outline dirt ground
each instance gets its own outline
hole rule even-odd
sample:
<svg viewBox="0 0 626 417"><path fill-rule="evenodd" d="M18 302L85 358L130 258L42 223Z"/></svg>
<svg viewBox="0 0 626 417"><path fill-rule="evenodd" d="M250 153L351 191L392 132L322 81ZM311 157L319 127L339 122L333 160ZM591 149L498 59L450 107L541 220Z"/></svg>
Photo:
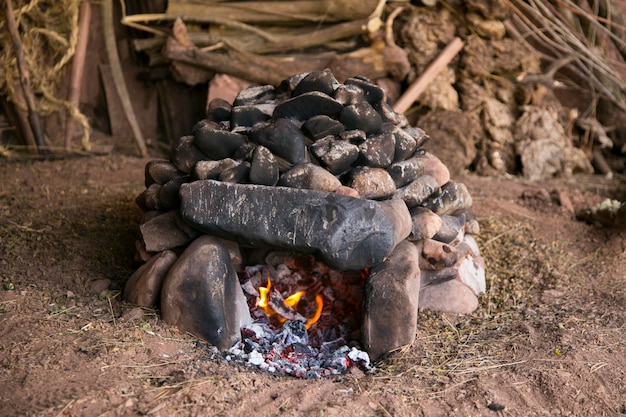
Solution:
<svg viewBox="0 0 626 417"><path fill-rule="evenodd" d="M324 380L303 380L278 376L231 364L204 343L161 322L157 311L145 310L142 318L122 316L133 307L121 301L120 289L136 267L133 258L141 213L133 200L143 189L143 169L147 160L115 155L50 161L3 161L0 167L0 407L3 416L237 416L241 415L280 416L602 416L626 414L626 230L599 228L575 220L572 212L598 203L605 197L624 197L625 180L588 176L538 183L509 178L482 178L467 174L456 179L468 185L481 226L479 243L486 260L488 289L475 313L464 317L421 311L416 342L378 365L376 374L366 375L359 371Z"/></svg>

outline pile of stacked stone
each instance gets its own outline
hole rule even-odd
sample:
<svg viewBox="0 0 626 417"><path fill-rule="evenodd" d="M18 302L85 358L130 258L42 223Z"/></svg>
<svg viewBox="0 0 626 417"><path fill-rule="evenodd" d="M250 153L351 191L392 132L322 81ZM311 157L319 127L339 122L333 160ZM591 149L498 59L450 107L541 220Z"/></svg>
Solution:
<svg viewBox="0 0 626 417"><path fill-rule="evenodd" d="M141 240L137 242L137 255L145 262L126 283L124 299L139 306L160 305L163 320L204 338L224 351L241 339L239 328L252 320L236 274L242 266L259 263L258 252L285 251L311 254L334 269L349 270L368 269L363 302L362 346L374 360L392 349L414 341L419 308L466 314L478 308L477 296L485 290L484 266L474 237L479 228L470 211L472 199L465 185L452 181L447 167L436 157L420 148L429 138L422 129L409 126L405 116L394 112L383 89L366 79L357 76L340 83L329 70L291 76L278 86L253 86L240 92L232 105L218 98L210 102L206 118L195 125L191 135L180 138L169 160L151 160L145 167L145 190L136 200L145 213L140 226Z"/></svg>

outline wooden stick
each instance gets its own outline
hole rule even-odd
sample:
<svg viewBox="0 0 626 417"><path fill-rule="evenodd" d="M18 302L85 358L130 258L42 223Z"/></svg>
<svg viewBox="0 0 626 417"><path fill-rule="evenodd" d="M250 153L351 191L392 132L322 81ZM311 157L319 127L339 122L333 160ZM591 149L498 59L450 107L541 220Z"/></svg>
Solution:
<svg viewBox="0 0 626 417"><path fill-rule="evenodd" d="M147 148L136 117L125 81L117 50L113 19L113 5L112 0L102 0L101 4L102 12L102 23L105 43L109 64L116 89L132 131L136 147L140 156L143 157L147 156ZM115 121L110 122L115 123Z"/></svg>
<svg viewBox="0 0 626 417"><path fill-rule="evenodd" d="M12 0L5 0L5 18L7 23L7 27L11 36L16 57L18 69L20 76L20 82L24 95L28 112L28 120L38 148L41 153L45 145L38 112L36 110L35 98L31 87L28 67L24 57L24 53L18 28L16 23L13 9Z"/></svg>
<svg viewBox="0 0 626 417"><path fill-rule="evenodd" d="M455 37L441 52L437 57L426 69L421 76L416 79L394 105L394 111L398 113L405 113L411 106L442 69L446 67L458 53L462 50L464 43L460 38Z"/></svg>
<svg viewBox="0 0 626 417"><path fill-rule="evenodd" d="M83 0L80 5L79 12L79 24L77 36L77 42L75 54L73 58L69 91L68 100L71 106L78 108L80 100L86 53L89 35L89 30L91 18L91 10L89 0ZM66 122L65 139L64 144L66 150L70 150L72 138L74 134L76 121L68 112L68 117Z"/></svg>

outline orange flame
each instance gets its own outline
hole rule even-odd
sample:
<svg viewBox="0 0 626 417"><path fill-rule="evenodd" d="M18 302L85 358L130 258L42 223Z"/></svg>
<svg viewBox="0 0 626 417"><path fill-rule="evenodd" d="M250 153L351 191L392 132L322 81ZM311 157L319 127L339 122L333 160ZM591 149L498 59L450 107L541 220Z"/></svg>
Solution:
<svg viewBox="0 0 626 417"><path fill-rule="evenodd" d="M263 310L269 317L277 320L280 324L284 323L287 319L274 310L270 304L271 280L268 279L267 287L259 286L259 298L256 305ZM306 319L306 323L305 325L307 330L317 322L321 316L323 308L323 297L318 293L315 298L316 310L313 316ZM284 303L295 311L304 293L304 291L300 291L293 294L284 299Z"/></svg>

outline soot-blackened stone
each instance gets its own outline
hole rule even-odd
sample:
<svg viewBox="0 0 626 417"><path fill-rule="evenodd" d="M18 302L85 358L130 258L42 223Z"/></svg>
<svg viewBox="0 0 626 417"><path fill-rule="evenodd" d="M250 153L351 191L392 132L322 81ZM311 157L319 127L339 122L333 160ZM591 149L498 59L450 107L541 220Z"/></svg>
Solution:
<svg viewBox="0 0 626 417"><path fill-rule="evenodd" d="M264 85L260 86L252 86L240 91L236 97L233 103L233 107L245 105L251 105L255 104L264 103L275 99L276 95L274 87L270 85Z"/></svg>
<svg viewBox="0 0 626 417"><path fill-rule="evenodd" d="M220 181L231 183L237 183L248 182L249 174L251 166L249 162L245 161L238 164L231 168L225 170L220 173L218 177Z"/></svg>
<svg viewBox="0 0 626 417"><path fill-rule="evenodd" d="M349 85L341 84L334 90L333 97L344 106L355 104L364 100L364 93L362 89L355 85Z"/></svg>
<svg viewBox="0 0 626 417"><path fill-rule="evenodd" d="M379 103L385 100L386 95L384 90L380 87L369 80L363 77L354 77L346 80L344 84L348 86L353 85L358 87L362 90L364 94L364 98L368 103L373 104Z"/></svg>
<svg viewBox="0 0 626 417"><path fill-rule="evenodd" d="M236 150L247 141L246 136L241 134L218 129L206 128L201 128L196 131L194 142L198 149L208 157L214 160L218 160L231 157Z"/></svg>
<svg viewBox="0 0 626 417"><path fill-rule="evenodd" d="M254 126L258 123L264 122L270 119L275 105L266 106L268 105L244 105L234 107L231 113L230 123L231 129L250 128Z"/></svg>
<svg viewBox="0 0 626 417"><path fill-rule="evenodd" d="M461 242L463 238L464 232L464 225L457 216L444 215L439 217L442 219L442 225L439 231L434 235L433 239L447 244L457 244Z"/></svg>
<svg viewBox="0 0 626 417"><path fill-rule="evenodd" d="M252 141L269 149L273 154L282 158L294 165L305 162L307 157L306 152L306 138L296 124L292 121L288 119L278 119L272 124L255 129L249 132L248 136Z"/></svg>
<svg viewBox="0 0 626 417"><path fill-rule="evenodd" d="M413 136L405 129L395 127L392 132L394 136L395 142L395 147L394 162L404 161L412 156L418 148L417 142Z"/></svg>
<svg viewBox="0 0 626 417"><path fill-rule="evenodd" d="M145 167L145 187L148 187L155 183L163 185L172 179L186 175L177 169L171 162L164 160L150 160Z"/></svg>
<svg viewBox="0 0 626 417"><path fill-rule="evenodd" d="M302 127L302 131L309 137L314 140L317 140L327 136L336 136L345 130L345 126L340 122L326 115L318 115L307 120Z"/></svg>
<svg viewBox="0 0 626 417"><path fill-rule="evenodd" d="M168 323L205 339L222 351L230 348L241 339L240 327L252 323L248 306L227 248L216 238L204 235L200 237L188 246L171 268L163 284L161 299L161 309L163 320Z"/></svg>
<svg viewBox="0 0 626 417"><path fill-rule="evenodd" d="M309 163L305 163L296 166L284 173L280 178L278 185L294 188L298 188L322 191L333 192L337 190L342 184L337 178L328 171L320 166Z"/></svg>
<svg viewBox="0 0 626 417"><path fill-rule="evenodd" d="M395 151L395 141L393 133L382 133L368 137L364 142L358 145L361 157L364 162L364 164L371 167L382 168L388 167L393 162Z"/></svg>
<svg viewBox="0 0 626 417"><path fill-rule="evenodd" d="M218 236L262 246L269 245L310 253L317 252L322 260L332 268L347 270L353 270L371 266L385 259L399 241L404 240L410 232L411 222L408 210L402 201L396 200L381 202L354 198L334 193L278 187L270 187L255 185L229 184L208 180L184 184L181 189L181 212L185 221L199 229Z"/></svg>
<svg viewBox="0 0 626 417"><path fill-rule="evenodd" d="M403 161L396 162L390 165L387 170L393 179L397 187L400 188L415 180L424 173L424 166L422 158L411 158Z"/></svg>
<svg viewBox="0 0 626 417"><path fill-rule="evenodd" d="M309 147L312 154L334 175L338 175L348 170L358 158L360 153L359 148L355 145L343 140L337 140L326 138L317 141Z"/></svg>
<svg viewBox="0 0 626 417"><path fill-rule="evenodd" d="M154 183L147 188L141 194L136 197L135 202L142 210L146 211L150 211L154 210L157 211L161 209L160 204L159 197L159 193L162 185Z"/></svg>
<svg viewBox="0 0 626 417"><path fill-rule="evenodd" d="M391 123L398 126L403 126L409 123L405 116L399 114L394 111L392 106L386 101L379 101L372 104L373 108L380 114L382 119L384 123Z"/></svg>
<svg viewBox="0 0 626 417"><path fill-rule="evenodd" d="M208 161L199 161L194 168L193 175L195 179L203 180L206 179L218 179L221 173L229 169L233 168L239 164L238 162L230 158L226 158L221 160L216 161L212 160Z"/></svg>
<svg viewBox="0 0 626 417"><path fill-rule="evenodd" d="M362 338L363 346L372 360L376 361L387 352L413 342L416 334L420 283L419 254L416 246L406 240L398 244L389 257L382 263L372 267L365 283L364 308L364 316L362 326Z"/></svg>
<svg viewBox="0 0 626 417"><path fill-rule="evenodd" d="M328 95L317 91L313 91L296 96L277 105L273 115L274 120L285 118L290 118L303 121L317 115L322 115L335 116L343 109L343 105Z"/></svg>
<svg viewBox="0 0 626 417"><path fill-rule="evenodd" d="M397 190L395 197L403 200L409 208L422 204L428 206L425 202L426 202L428 198L440 192L441 189L435 179L428 175L422 175L407 185Z"/></svg>
<svg viewBox="0 0 626 417"><path fill-rule="evenodd" d="M191 175L181 177L175 178L171 180L166 183L160 188L158 196L160 204L160 210L167 211L177 208L180 204L179 194L180 186L184 183L192 181Z"/></svg>
<svg viewBox="0 0 626 417"><path fill-rule="evenodd" d="M279 176L279 171L276 159L269 149L259 145L255 149L252 155L252 159L250 168L249 177L251 182L257 184L274 186L278 182Z"/></svg>
<svg viewBox="0 0 626 417"><path fill-rule="evenodd" d="M230 120L230 117L232 106L229 102L221 98L214 98L209 104L207 111L207 118L212 121L219 122Z"/></svg>
<svg viewBox="0 0 626 417"><path fill-rule="evenodd" d="M126 283L124 287L123 297L125 301L143 307L147 307L156 306L160 298L162 284L169 270L176 260L178 256L172 251L166 250L153 256L143 265L138 268L131 276Z"/></svg>
<svg viewBox="0 0 626 417"><path fill-rule="evenodd" d="M358 129L363 130L368 135L375 133L381 130L382 122L381 117L368 102L360 102L346 107L341 111L339 120L344 124L347 130Z"/></svg>
<svg viewBox="0 0 626 417"><path fill-rule="evenodd" d="M308 74L299 82L293 91L293 97L307 92L318 91L331 96L339 83L332 73L328 69L321 71L315 71Z"/></svg>
<svg viewBox="0 0 626 417"><path fill-rule="evenodd" d="M472 197L464 184L450 181L441 188L441 193L425 202L423 205L439 215L446 215L444 214L454 215L469 211L472 205Z"/></svg>
<svg viewBox="0 0 626 417"><path fill-rule="evenodd" d="M198 236L199 232L191 227L183 221L177 210L173 210L154 217L140 225L140 233L147 252L158 252L169 249L180 247L186 245Z"/></svg>
<svg viewBox="0 0 626 417"><path fill-rule="evenodd" d="M429 137L421 128L417 127L408 126L404 128L404 131L410 135L416 142L416 147L419 148L421 147L428 141Z"/></svg>
<svg viewBox="0 0 626 417"><path fill-rule="evenodd" d="M340 133L339 136L341 140L344 140L357 145L361 143L366 140L366 134L363 130L359 129L354 129L350 130L347 130Z"/></svg>
<svg viewBox="0 0 626 417"><path fill-rule="evenodd" d="M172 154L172 162L176 167L179 170L186 174L191 173L197 162L201 160L205 160L209 159L204 153L200 151L194 143L194 136L182 136L179 140Z"/></svg>

